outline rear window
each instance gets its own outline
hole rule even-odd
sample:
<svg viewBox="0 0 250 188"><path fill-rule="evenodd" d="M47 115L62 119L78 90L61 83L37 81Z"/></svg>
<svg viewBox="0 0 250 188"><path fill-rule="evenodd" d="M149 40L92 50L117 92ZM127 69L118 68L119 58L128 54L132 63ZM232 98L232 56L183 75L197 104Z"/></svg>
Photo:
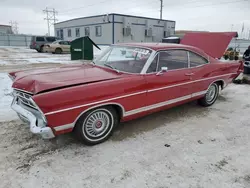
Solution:
<svg viewBox="0 0 250 188"><path fill-rule="evenodd" d="M36 37L36 41L39 42L44 42L45 41L44 37Z"/></svg>
<svg viewBox="0 0 250 188"><path fill-rule="evenodd" d="M64 45L69 45L69 42L67 41L60 41L59 44Z"/></svg>
<svg viewBox="0 0 250 188"><path fill-rule="evenodd" d="M190 67L194 67L203 65L208 63L208 61L204 58L194 53L190 52L189 51L190 66Z"/></svg>
<svg viewBox="0 0 250 188"><path fill-rule="evenodd" d="M56 41L56 38L54 37L46 37L46 39L48 42L52 42Z"/></svg>

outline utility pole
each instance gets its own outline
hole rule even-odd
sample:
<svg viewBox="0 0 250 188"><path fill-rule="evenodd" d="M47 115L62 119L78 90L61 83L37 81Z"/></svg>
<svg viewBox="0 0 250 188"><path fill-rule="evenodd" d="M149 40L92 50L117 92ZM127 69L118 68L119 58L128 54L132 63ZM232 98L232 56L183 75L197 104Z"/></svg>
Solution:
<svg viewBox="0 0 250 188"><path fill-rule="evenodd" d="M163 0L160 0L161 4L160 7L161 5L160 10L160 18L162 21L162 17L163 5Z"/></svg>
<svg viewBox="0 0 250 188"><path fill-rule="evenodd" d="M11 21L8 23L10 23L12 30L12 31L14 34L18 34L18 23L15 21Z"/></svg>
<svg viewBox="0 0 250 188"><path fill-rule="evenodd" d="M42 11L46 14L46 18L43 19L46 20L47 20L48 30L48 34L50 37L50 27L55 24L57 20L56 18L56 14L58 14L58 12L53 8L54 9L49 9L47 6L45 10Z"/></svg>

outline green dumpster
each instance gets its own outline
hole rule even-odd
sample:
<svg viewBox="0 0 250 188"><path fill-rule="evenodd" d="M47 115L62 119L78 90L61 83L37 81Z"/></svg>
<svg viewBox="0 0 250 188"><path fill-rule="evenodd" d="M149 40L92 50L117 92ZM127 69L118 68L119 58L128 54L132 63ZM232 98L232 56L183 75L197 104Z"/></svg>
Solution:
<svg viewBox="0 0 250 188"><path fill-rule="evenodd" d="M81 59L86 60L93 60L94 55L93 52L93 45L100 50L102 50L87 36L79 38L78 38L72 41L71 44L71 49L70 47L71 55L71 60L77 60Z"/></svg>

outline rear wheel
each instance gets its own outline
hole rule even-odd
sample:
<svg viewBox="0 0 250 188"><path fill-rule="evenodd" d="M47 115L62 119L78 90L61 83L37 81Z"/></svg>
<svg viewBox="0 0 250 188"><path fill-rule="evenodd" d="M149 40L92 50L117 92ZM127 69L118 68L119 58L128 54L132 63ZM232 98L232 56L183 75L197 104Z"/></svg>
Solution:
<svg viewBox="0 0 250 188"><path fill-rule="evenodd" d="M210 85L204 97L198 100L198 103L203 106L210 106L217 100L219 93L219 85L216 83L214 83Z"/></svg>
<svg viewBox="0 0 250 188"><path fill-rule="evenodd" d="M79 140L86 144L87 145L93 145L101 143L107 140L112 134L114 129L118 123L118 115L115 109L111 107L101 107L96 109L95 109L88 112L80 117L76 124L75 130L74 131Z"/></svg>
<svg viewBox="0 0 250 188"><path fill-rule="evenodd" d="M56 54L61 54L62 53L62 49L60 48L56 48L55 51Z"/></svg>
<svg viewBox="0 0 250 188"><path fill-rule="evenodd" d="M41 53L42 52L40 47L38 50L37 48L37 52Z"/></svg>

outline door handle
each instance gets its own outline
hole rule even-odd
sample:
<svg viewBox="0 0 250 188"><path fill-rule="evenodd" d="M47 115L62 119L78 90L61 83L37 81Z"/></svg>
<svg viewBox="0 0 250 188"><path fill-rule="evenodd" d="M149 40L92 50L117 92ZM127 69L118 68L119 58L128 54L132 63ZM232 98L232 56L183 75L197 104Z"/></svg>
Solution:
<svg viewBox="0 0 250 188"><path fill-rule="evenodd" d="M194 75L194 73L185 73L186 76L190 76Z"/></svg>

